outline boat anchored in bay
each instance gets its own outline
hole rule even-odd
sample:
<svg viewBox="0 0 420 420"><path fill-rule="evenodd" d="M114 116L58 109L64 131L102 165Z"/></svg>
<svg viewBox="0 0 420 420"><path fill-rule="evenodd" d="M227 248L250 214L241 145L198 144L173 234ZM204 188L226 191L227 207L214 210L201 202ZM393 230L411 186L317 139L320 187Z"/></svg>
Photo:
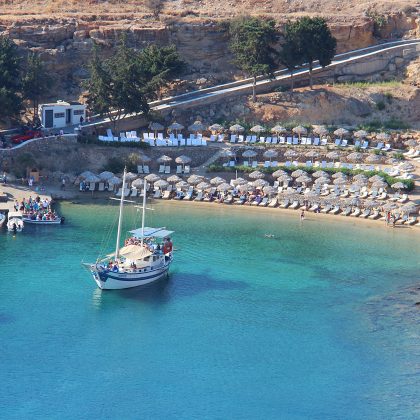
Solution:
<svg viewBox="0 0 420 420"><path fill-rule="evenodd" d="M130 231L130 236L125 242L123 247L120 247L121 232L124 204L125 201L122 194L120 201L118 224L115 252L102 257L99 257L95 263L83 263L84 267L89 270L94 280L100 289L122 289L135 287L151 283L162 278L168 274L169 267L173 259L173 248L170 236L174 232L162 227L157 228L149 227L145 227L146 195L146 181L145 179L143 191L142 222L141 228ZM125 190L126 178L126 170L124 170L123 181L123 192Z"/></svg>

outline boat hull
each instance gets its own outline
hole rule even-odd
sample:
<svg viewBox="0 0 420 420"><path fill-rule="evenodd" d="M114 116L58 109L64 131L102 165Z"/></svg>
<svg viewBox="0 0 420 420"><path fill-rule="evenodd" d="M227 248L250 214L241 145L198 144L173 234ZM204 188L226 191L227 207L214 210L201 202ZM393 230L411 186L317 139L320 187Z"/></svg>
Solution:
<svg viewBox="0 0 420 420"><path fill-rule="evenodd" d="M35 220L28 218L23 218L23 220L26 224L43 225L59 225L63 223L62 217L56 220Z"/></svg>
<svg viewBox="0 0 420 420"><path fill-rule="evenodd" d="M90 265L90 271L96 284L100 289L107 290L126 289L145 285L159 280L168 275L168 272L170 261L162 266L141 272L115 272L104 269L99 265L95 264Z"/></svg>

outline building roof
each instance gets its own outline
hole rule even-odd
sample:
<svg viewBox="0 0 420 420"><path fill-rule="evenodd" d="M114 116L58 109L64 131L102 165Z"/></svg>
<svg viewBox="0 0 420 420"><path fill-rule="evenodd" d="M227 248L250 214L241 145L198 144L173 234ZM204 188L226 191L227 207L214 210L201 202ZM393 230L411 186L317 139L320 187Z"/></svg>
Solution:
<svg viewBox="0 0 420 420"><path fill-rule="evenodd" d="M86 105L76 101L62 101L58 100L57 102L53 103L47 103L39 105L42 107L47 106L75 106L73 105L80 106L86 106Z"/></svg>

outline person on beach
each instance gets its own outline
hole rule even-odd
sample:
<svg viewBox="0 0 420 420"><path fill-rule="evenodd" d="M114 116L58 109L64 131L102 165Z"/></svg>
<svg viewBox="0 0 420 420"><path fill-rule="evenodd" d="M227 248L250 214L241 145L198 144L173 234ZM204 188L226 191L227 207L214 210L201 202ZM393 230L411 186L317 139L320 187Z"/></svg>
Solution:
<svg viewBox="0 0 420 420"><path fill-rule="evenodd" d="M389 211L386 213L386 225L389 225L390 224L391 214Z"/></svg>
<svg viewBox="0 0 420 420"><path fill-rule="evenodd" d="M305 214L303 208L300 215L300 220L303 221L305 217Z"/></svg>
<svg viewBox="0 0 420 420"><path fill-rule="evenodd" d="M395 228L396 222L396 217L394 214L392 217L392 227Z"/></svg>
<svg viewBox="0 0 420 420"><path fill-rule="evenodd" d="M63 178L61 184L61 190L65 190L65 185L66 183L65 178Z"/></svg>

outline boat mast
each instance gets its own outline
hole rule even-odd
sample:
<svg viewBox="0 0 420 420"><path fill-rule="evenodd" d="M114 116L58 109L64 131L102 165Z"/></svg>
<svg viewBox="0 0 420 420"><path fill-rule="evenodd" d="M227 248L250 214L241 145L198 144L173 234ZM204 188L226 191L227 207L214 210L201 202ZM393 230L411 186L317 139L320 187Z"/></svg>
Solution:
<svg viewBox="0 0 420 420"><path fill-rule="evenodd" d="M124 193L125 189L126 173L126 168L124 168L122 190L120 202L119 215L118 225L117 236L116 245L115 256L115 260L117 260L119 256L120 239L121 233L121 229L123 214Z"/></svg>
<svg viewBox="0 0 420 420"><path fill-rule="evenodd" d="M146 189L147 183L146 179L144 179L143 192L143 198L142 215L141 240L141 244L143 247L144 239L144 229L145 219L146 201Z"/></svg>

